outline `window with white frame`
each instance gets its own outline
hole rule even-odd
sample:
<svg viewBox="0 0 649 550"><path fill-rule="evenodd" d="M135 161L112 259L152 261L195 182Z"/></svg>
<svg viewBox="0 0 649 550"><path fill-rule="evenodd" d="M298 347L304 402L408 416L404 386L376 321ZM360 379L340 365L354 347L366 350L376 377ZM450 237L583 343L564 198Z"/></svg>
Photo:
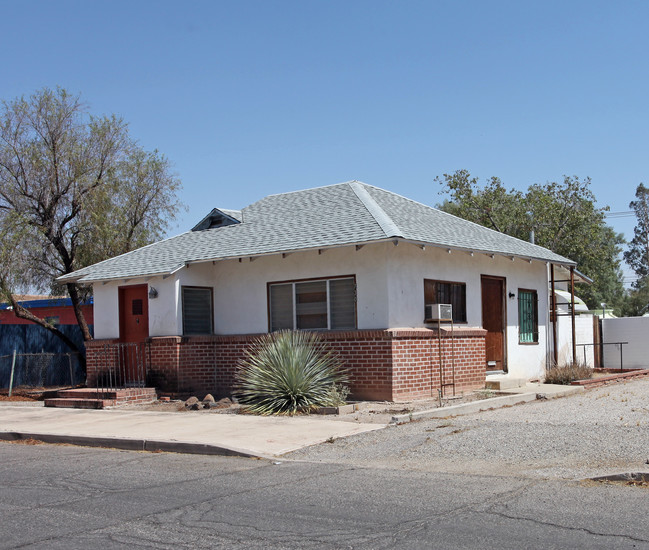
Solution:
<svg viewBox="0 0 649 550"><path fill-rule="evenodd" d="M283 329L328 330L356 329L356 280L353 276L327 279L272 283L268 284L270 330L274 331Z"/></svg>

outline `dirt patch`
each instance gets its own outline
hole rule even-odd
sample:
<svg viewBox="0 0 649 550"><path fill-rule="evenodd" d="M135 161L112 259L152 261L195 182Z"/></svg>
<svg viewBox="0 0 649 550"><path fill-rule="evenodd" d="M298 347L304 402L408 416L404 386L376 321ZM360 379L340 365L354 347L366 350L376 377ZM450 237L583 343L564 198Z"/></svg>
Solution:
<svg viewBox="0 0 649 550"><path fill-rule="evenodd" d="M8 396L9 390L7 389L0 389L0 401L36 401L41 400L44 390L43 388L23 388L19 387L13 389L11 397Z"/></svg>
<svg viewBox="0 0 649 550"><path fill-rule="evenodd" d="M31 438L27 439L7 440L2 440L2 442L20 445L41 445L45 444L44 442Z"/></svg>
<svg viewBox="0 0 649 550"><path fill-rule="evenodd" d="M240 405L232 402L228 399L229 404L224 404L219 402L211 403L205 403L201 401L190 406L186 406L186 401L180 400L159 400L151 403L141 404L123 405L118 408L123 409L131 409L160 412L175 412L189 414L207 414L211 413L226 414L238 414L244 412Z"/></svg>
<svg viewBox="0 0 649 550"><path fill-rule="evenodd" d="M589 480L602 483L612 483L623 484L629 486L642 487L649 488L649 473L643 472L634 472L630 473L625 473L594 477Z"/></svg>
<svg viewBox="0 0 649 550"><path fill-rule="evenodd" d="M333 415L327 415L323 418L343 421L388 424L393 416L406 414L462 404L501 396L506 394L491 390L479 390L442 398L440 403L439 398L417 400L405 402L374 401L370 402L353 402L355 410L349 414ZM209 405L201 401L197 403L192 401L192 405L186 406L187 401L179 400L165 401L161 400L146 404L137 404L120 406L120 410L124 408L160 412L177 412L185 414L249 414L242 406L226 398Z"/></svg>

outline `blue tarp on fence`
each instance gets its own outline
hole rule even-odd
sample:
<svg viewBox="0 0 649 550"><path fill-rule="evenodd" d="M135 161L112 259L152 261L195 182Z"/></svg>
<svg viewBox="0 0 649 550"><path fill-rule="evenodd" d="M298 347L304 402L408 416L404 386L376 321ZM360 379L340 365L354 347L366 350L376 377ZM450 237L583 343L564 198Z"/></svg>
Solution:
<svg viewBox="0 0 649 550"><path fill-rule="evenodd" d="M67 353L72 351L65 343L51 332L35 324L1 324L0 329L0 356L13 354L14 350L18 353ZM84 342L80 328L76 325L59 325L56 327L78 345L80 350L85 353ZM93 327L89 326L91 333Z"/></svg>
<svg viewBox="0 0 649 550"><path fill-rule="evenodd" d="M84 383L86 378L83 368L80 363L78 353L40 353L36 354L16 354L14 363L14 355L0 356L0 388L9 388L11 379L12 364L14 370L12 387L16 388L20 386L33 387L42 387L71 386Z"/></svg>

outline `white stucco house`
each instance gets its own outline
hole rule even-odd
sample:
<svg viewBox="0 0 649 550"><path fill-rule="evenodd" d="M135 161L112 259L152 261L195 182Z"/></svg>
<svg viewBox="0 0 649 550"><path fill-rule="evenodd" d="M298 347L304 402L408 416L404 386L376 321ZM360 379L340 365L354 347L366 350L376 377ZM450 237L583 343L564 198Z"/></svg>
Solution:
<svg viewBox="0 0 649 550"><path fill-rule="evenodd" d="M118 360L105 352L110 347L138 344L146 347L144 369L149 383L180 392L198 389L228 393L240 354L256 335L284 328L318 330L350 368L352 393L359 397L397 400L437 395L438 388L448 392L481 387L491 372L524 379L542 378L552 342L549 314L549 273L568 275L576 263L548 250L461 219L383 189L354 181L324 187L268 196L241 210L213 209L193 230L58 278L60 282L74 281L93 286L95 341L88 346L88 383ZM453 322L438 323L425 317L433 304L451 304ZM125 384L135 375L126 371Z"/></svg>

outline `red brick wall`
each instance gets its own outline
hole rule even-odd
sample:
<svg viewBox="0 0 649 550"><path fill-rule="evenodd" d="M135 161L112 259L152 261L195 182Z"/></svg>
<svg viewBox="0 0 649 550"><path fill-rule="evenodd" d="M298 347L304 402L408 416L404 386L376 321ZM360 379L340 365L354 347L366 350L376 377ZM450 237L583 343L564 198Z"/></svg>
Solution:
<svg viewBox="0 0 649 550"><path fill-rule="evenodd" d="M451 335L450 330L443 329L440 336L437 331L425 329L402 329L329 332L320 334L333 351L338 354L349 373L351 396L356 399L400 401L433 397L437 397L440 386L440 340L444 383L450 383L455 379L455 393L484 387L485 377L485 330L459 328ZM244 356L244 351L258 335L237 335L231 336L179 337L151 338L148 344L147 383L168 392L229 395L232 389L236 365ZM91 341L87 347L88 384L92 386L104 356L100 356L103 344L116 341ZM444 387L444 395L452 395L453 386Z"/></svg>
<svg viewBox="0 0 649 550"><path fill-rule="evenodd" d="M485 379L485 332L481 329L470 329L460 328L453 331L442 329L440 336L436 331L425 329L401 329L391 330L392 336L393 360L392 400L399 401L434 397L438 397L438 389L442 389L444 396L451 395L484 387ZM455 389L451 384L455 381Z"/></svg>

